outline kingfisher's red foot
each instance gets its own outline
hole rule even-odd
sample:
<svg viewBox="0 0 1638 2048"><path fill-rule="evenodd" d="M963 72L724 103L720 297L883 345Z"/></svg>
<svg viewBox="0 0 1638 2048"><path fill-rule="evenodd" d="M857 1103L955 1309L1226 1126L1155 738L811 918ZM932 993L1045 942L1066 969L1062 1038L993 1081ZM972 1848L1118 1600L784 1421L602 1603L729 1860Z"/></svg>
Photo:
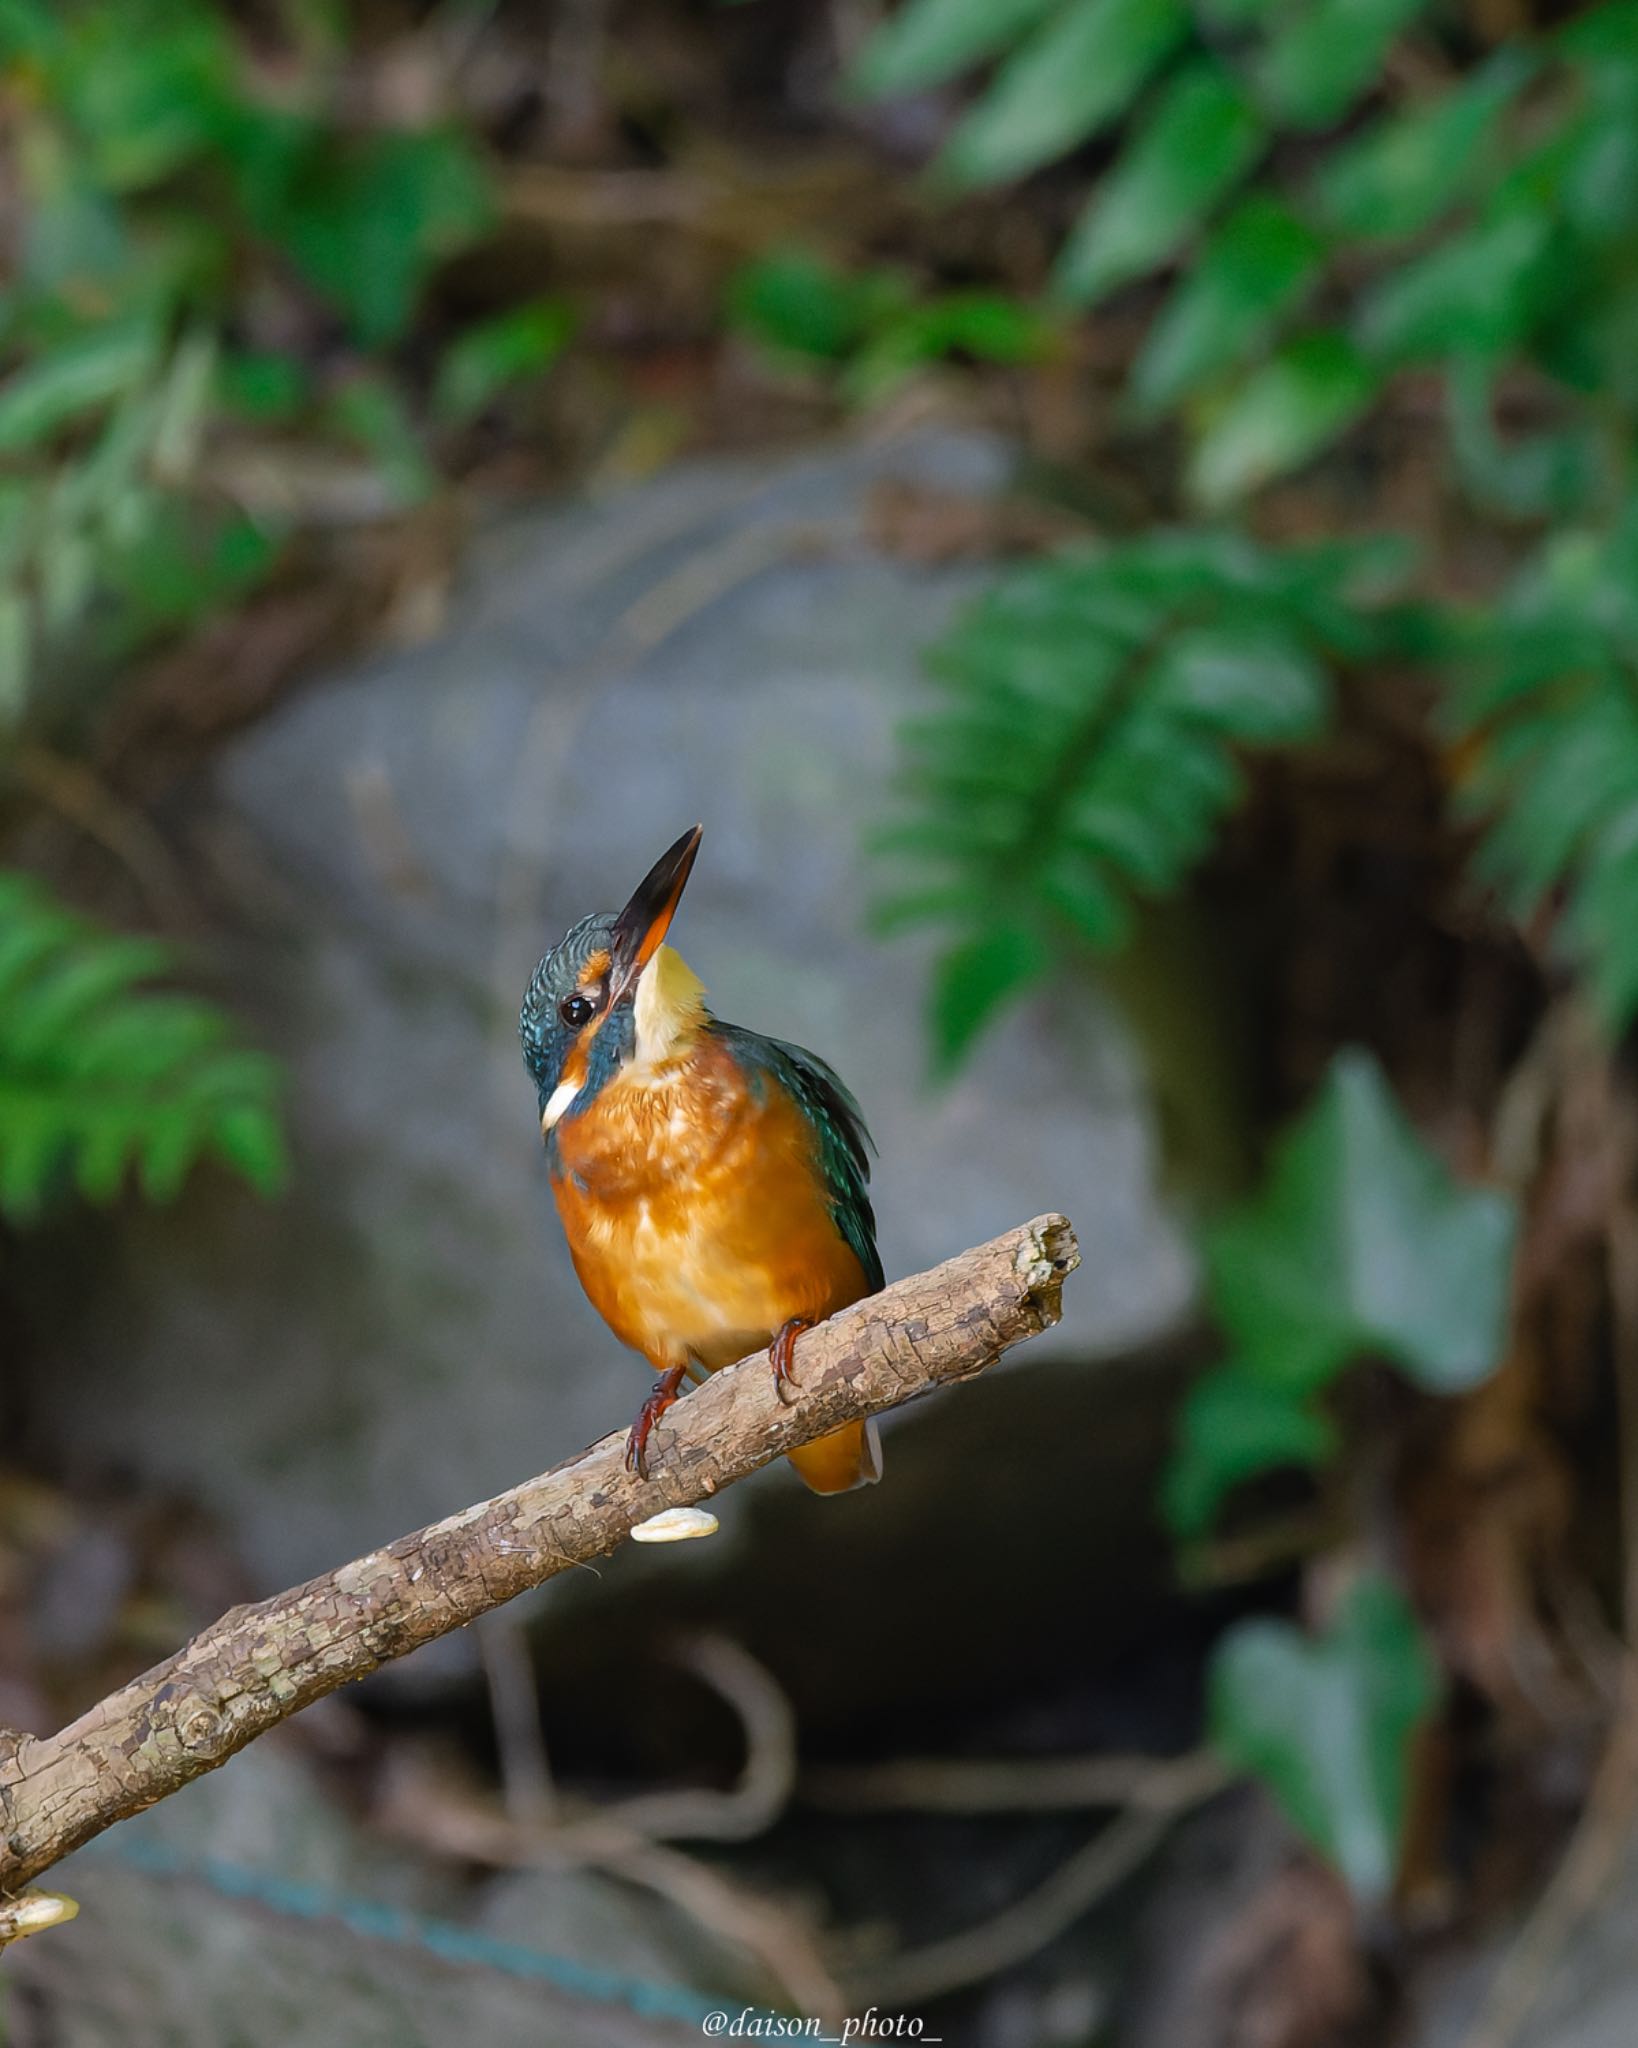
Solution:
<svg viewBox="0 0 1638 2048"><path fill-rule="evenodd" d="M788 1404L790 1397L785 1390L796 1385L793 1356L795 1340L799 1335L815 1326L812 1320L794 1316L785 1322L769 1347L769 1356L780 1400Z"/></svg>
<svg viewBox="0 0 1638 2048"><path fill-rule="evenodd" d="M629 1433L625 1461L626 1469L647 1480L646 1449L649 1436L659 1419L679 1399L679 1389L688 1369L686 1362L662 1374L640 1411Z"/></svg>

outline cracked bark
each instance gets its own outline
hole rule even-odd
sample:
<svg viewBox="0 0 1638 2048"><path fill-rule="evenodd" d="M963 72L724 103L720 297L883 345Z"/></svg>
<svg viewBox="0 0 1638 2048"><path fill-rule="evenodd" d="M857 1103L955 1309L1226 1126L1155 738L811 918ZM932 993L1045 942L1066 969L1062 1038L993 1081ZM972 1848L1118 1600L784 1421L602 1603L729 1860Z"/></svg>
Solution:
<svg viewBox="0 0 1638 2048"><path fill-rule="evenodd" d="M579 1563L608 1554L635 1524L668 1507L693 1505L815 1436L982 1371L1010 1347L1058 1321L1062 1281L1079 1261L1073 1230L1062 1216L1046 1215L846 1310L797 1340L798 1397L784 1405L761 1357L717 1374L672 1409L650 1438L647 1482L625 1472L623 1433L605 1438L572 1461L270 1600L232 1610L173 1655L50 1737L0 1735L0 1894L12 1893L103 1830L179 1789L310 1703Z"/></svg>

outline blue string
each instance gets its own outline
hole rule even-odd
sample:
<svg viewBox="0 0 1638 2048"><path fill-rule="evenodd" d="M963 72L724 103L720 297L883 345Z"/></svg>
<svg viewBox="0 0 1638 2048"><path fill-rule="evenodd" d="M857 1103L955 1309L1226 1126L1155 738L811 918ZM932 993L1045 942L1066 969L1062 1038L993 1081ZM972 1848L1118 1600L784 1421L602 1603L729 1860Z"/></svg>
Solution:
<svg viewBox="0 0 1638 2048"><path fill-rule="evenodd" d="M678 2020L695 2027L723 2004L679 1986L656 1984L383 1904L332 1893L321 1887L210 1858L187 1858L158 1843L104 1841L90 1845L80 1854L162 1878L198 1881L228 1899L248 1901L294 1920L337 1925L362 1938L420 1951L449 1964L485 1968L523 1980L549 1983L568 1994L594 2003L623 2005L641 2017Z"/></svg>

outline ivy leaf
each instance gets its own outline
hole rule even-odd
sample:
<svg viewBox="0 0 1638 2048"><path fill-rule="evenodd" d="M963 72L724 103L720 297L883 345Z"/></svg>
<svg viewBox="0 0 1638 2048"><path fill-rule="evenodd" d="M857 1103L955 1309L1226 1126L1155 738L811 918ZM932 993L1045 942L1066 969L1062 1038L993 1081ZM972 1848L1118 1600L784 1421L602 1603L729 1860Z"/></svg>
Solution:
<svg viewBox="0 0 1638 2048"><path fill-rule="evenodd" d="M1087 305L1166 260L1250 166L1267 141L1263 124L1231 75L1213 60L1203 59L1179 73L1150 112L1116 168L1103 183L1064 247L1056 273L1056 291L1071 303Z"/></svg>
<svg viewBox="0 0 1638 2048"><path fill-rule="evenodd" d="M1176 1536L1191 1539L1205 1534L1226 1496L1242 1482L1283 1466L1317 1467L1336 1452L1337 1434L1331 1422L1290 1390L1268 1384L1231 1362L1207 1373L1194 1384L1180 1411L1177 1440L1167 1466L1160 1496L1167 1521Z"/></svg>
<svg viewBox="0 0 1638 2048"><path fill-rule="evenodd" d="M1250 357L1286 313L1296 305L1320 271L1324 252L1318 238L1283 202L1255 193L1233 211L1215 232L1157 317L1131 375L1131 396L1138 411L1149 416L1167 410L1191 391Z"/></svg>
<svg viewBox="0 0 1638 2048"><path fill-rule="evenodd" d="M1189 17L1184 0L1071 0L1008 60L987 92L958 127L938 161L942 177L957 187L975 187L1019 178L1090 139L1126 110L1151 74L1188 33Z"/></svg>
<svg viewBox="0 0 1638 2048"><path fill-rule="evenodd" d="M280 142L271 193L263 200L264 222L316 288L340 309L361 341L376 346L397 339L410 324L423 283L435 263L467 242L491 221L493 201L488 179L467 138L454 130L430 129L386 134L294 151L288 137ZM246 175L247 198L256 190L256 178Z"/></svg>
<svg viewBox="0 0 1638 2048"><path fill-rule="evenodd" d="M1341 1873L1357 1901L1367 1907L1384 1901L1394 1883L1405 1826L1412 1740L1439 1697L1436 1665L1403 1596L1385 1579L1366 1575L1351 1587L1329 1632L1311 1639L1288 1623L1261 1620L1239 1623L1224 1637L1214 1657L1208 1692L1211 1738L1226 1761L1263 1781L1297 1830Z"/></svg>
<svg viewBox="0 0 1638 2048"><path fill-rule="evenodd" d="M1475 1386L1495 1368L1502 1342L1515 1218L1512 1202L1497 1192L1458 1187L1406 1122L1374 1061L1358 1051L1338 1055L1315 1102L1279 1146L1264 1190L1207 1235L1207 1256L1214 1304L1245 1370L1266 1384L1301 1394L1321 1388L1351 1361L1365 1355L1384 1356L1428 1390L1450 1393Z"/></svg>
<svg viewBox="0 0 1638 2048"><path fill-rule="evenodd" d="M1319 453L1367 408L1377 388L1377 376L1344 336L1322 330L1294 339L1266 364L1252 372L1218 409L1195 449L1187 477L1191 494L1205 507L1221 508L1276 477L1297 468Z"/></svg>

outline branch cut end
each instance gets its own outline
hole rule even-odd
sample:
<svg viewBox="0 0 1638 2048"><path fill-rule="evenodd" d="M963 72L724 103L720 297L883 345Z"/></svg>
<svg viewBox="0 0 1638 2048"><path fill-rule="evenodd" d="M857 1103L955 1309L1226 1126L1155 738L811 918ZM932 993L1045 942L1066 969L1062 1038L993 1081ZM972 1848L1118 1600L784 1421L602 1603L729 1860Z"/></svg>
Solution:
<svg viewBox="0 0 1638 2048"><path fill-rule="evenodd" d="M1016 1269L1026 1291L1041 1313L1043 1328L1058 1323L1062 1315L1061 1291L1066 1278L1080 1266L1080 1252L1075 1230L1065 1215L1049 1212L1033 1220L1021 1234L1016 1257Z"/></svg>

